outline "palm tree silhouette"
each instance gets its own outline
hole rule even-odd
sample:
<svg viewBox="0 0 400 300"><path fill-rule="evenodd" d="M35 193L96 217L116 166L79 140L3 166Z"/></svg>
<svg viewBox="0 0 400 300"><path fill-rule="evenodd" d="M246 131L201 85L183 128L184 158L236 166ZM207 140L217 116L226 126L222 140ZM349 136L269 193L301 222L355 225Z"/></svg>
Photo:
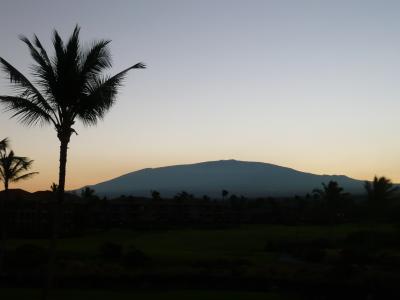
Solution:
<svg viewBox="0 0 400 300"><path fill-rule="evenodd" d="M325 202L322 204L326 207L329 217L329 221L333 224L338 217L343 219L344 215L344 210L348 203L347 195L348 197L349 193L343 192L343 188L335 181L329 181L328 184L322 183L323 189L313 189L313 193L316 197L321 199Z"/></svg>
<svg viewBox="0 0 400 300"><path fill-rule="evenodd" d="M339 186L339 184L335 181L329 181L328 184L322 183L323 189L314 189L313 192L316 195L325 200L329 203L330 202L335 201L347 195L348 194L343 192L343 188Z"/></svg>
<svg viewBox="0 0 400 300"><path fill-rule="evenodd" d="M379 177L375 176L373 181L371 182L366 181L364 185L364 187L366 190L368 195L368 199L371 204L384 204L381 202L386 202L390 197L397 189L397 187L394 187L390 179L388 179L384 177Z"/></svg>
<svg viewBox="0 0 400 300"><path fill-rule="evenodd" d="M0 141L0 151L4 151L8 146L9 143L8 138L6 138Z"/></svg>
<svg viewBox="0 0 400 300"><path fill-rule="evenodd" d="M32 168L33 161L26 157L16 156L12 150L8 154L5 149L4 151L0 153L0 180L3 182L5 191L8 191L10 183L28 179L39 173L36 172L25 173Z"/></svg>
<svg viewBox="0 0 400 300"><path fill-rule="evenodd" d="M15 156L14 152L11 149L8 153L7 149L8 145L8 140L2 140L0 143L1 147L0 151L0 181L2 181L4 185L4 192L1 196L0 211L1 209L1 236L0 259L0 274L3 270L4 254L5 252L7 235L6 230L7 221L8 217L6 210L6 202L8 198L9 183L29 179L38 172L33 172L27 173L32 166L33 160L31 160L26 157Z"/></svg>
<svg viewBox="0 0 400 300"><path fill-rule="evenodd" d="M101 40L93 43L89 49L83 49L80 43L79 36L80 29L77 25L66 44L55 29L53 36L54 57L50 58L36 35L31 42L25 35L20 38L28 47L35 63L32 74L36 81L37 87L26 77L8 62L0 56L0 66L8 75L11 83L17 94L10 96L0 96L0 102L5 105L7 110L15 112L11 117L17 117L22 124L33 125L40 123L53 125L60 143L58 195L59 203L63 200L65 185L67 154L68 146L72 133L77 133L73 127L77 119L81 121L86 125L95 125L105 114L115 102L118 90L129 70L146 68L143 63L138 63L126 69L111 77L102 75L104 71L111 67L111 57L108 48L109 40Z"/></svg>
<svg viewBox="0 0 400 300"><path fill-rule="evenodd" d="M35 63L32 69L32 74L35 79L35 84L4 59L0 57L0 66L8 76L15 91L15 95L0 96L0 102L5 105L7 110L14 112L12 116L18 118L20 122L26 125L47 124L54 126L60 143L59 158L59 177L57 195L58 200L54 212L52 257L55 256L55 242L57 238L58 216L59 207L64 198L67 156L68 146L72 133L77 133L73 127L77 120L82 121L84 125L95 125L105 114L115 102L118 90L127 73L133 69L142 69L146 66L142 63L138 63L125 69L113 76L105 76L104 71L112 66L110 53L108 47L110 40L102 40L94 42L89 48L85 49L81 46L79 35L80 29L77 24L66 44L55 29L53 36L54 57L49 56L36 35L30 40L24 36L20 38L28 47ZM49 266L54 263L55 258L50 257ZM42 298L47 299L47 289ZM48 285L51 286L51 278L48 278Z"/></svg>
<svg viewBox="0 0 400 300"><path fill-rule="evenodd" d="M160 192L156 190L152 190L151 192L151 196L153 200L161 200L161 196Z"/></svg>

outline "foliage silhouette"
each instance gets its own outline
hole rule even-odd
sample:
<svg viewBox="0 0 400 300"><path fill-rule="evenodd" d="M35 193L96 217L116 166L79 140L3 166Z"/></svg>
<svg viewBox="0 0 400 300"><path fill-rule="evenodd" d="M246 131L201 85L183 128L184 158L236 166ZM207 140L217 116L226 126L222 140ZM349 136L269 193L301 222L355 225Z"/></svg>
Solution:
<svg viewBox="0 0 400 300"><path fill-rule="evenodd" d="M322 183L323 189L315 189L314 188L313 193L317 195L321 198L326 200L329 202L334 201L342 197L347 195L348 194L343 192L343 188L339 186L339 184L335 181L328 181L330 182L326 185L325 183Z"/></svg>
<svg viewBox="0 0 400 300"><path fill-rule="evenodd" d="M388 179L385 177L379 177L375 176L372 182L365 181L364 187L367 193L368 198L368 202L367 202L369 210L370 217L374 218L377 217L382 217L385 215L385 211L389 208L388 205L393 193L397 190L397 187L394 187L390 179Z"/></svg>
<svg viewBox="0 0 400 300"><path fill-rule="evenodd" d="M350 194L343 192L343 188L339 186L339 184L335 181L329 181L328 184L322 183L323 189L314 189L313 192L316 198L324 200L323 205L325 206L326 212L328 215L329 220L331 224L335 221L334 219L344 219L344 212L349 203L349 199L347 199Z"/></svg>
<svg viewBox="0 0 400 300"><path fill-rule="evenodd" d="M153 200L161 200L161 196L160 192L156 191L157 190L152 190L151 192L151 196Z"/></svg>
<svg viewBox="0 0 400 300"><path fill-rule="evenodd" d="M5 150L0 153L0 180L3 182L5 191L9 189L9 184L12 182L16 182L28 179L39 173L35 172L24 173L32 167L33 161L26 157L16 156L12 150L8 152Z"/></svg>
<svg viewBox="0 0 400 300"><path fill-rule="evenodd" d="M0 141L0 151L4 151L8 146L9 143L8 138L6 138Z"/></svg>
<svg viewBox="0 0 400 300"><path fill-rule="evenodd" d="M56 193L58 189L58 185L57 184L53 182L50 187L51 191L55 193Z"/></svg>
<svg viewBox="0 0 400 300"><path fill-rule="evenodd" d="M375 176L373 181L371 182L366 181L364 185L365 188L367 192L368 198L368 200L372 203L380 203L388 200L391 196L397 189L397 187L394 187L390 179L388 179L384 177L379 177Z"/></svg>
<svg viewBox="0 0 400 300"><path fill-rule="evenodd" d="M85 188L81 190L81 197L85 199L89 199L95 196L95 190L90 188L91 187L85 187Z"/></svg>
<svg viewBox="0 0 400 300"><path fill-rule="evenodd" d="M174 196L174 199L179 201L192 200L194 199L194 195L189 193L185 191L183 191L179 193Z"/></svg>

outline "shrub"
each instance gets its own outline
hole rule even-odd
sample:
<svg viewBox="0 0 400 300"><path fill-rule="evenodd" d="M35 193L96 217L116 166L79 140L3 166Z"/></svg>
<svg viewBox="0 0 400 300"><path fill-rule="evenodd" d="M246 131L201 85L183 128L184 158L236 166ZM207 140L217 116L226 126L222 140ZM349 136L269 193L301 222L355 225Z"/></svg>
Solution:
<svg viewBox="0 0 400 300"><path fill-rule="evenodd" d="M325 258L326 254L325 250L320 248L305 247L307 248L300 249L296 256L306 261L313 262L320 262Z"/></svg>
<svg viewBox="0 0 400 300"><path fill-rule="evenodd" d="M142 251L138 249L133 246L131 246L127 252L125 254L123 258L123 262L126 267L133 267L142 266L146 264L150 261L150 258Z"/></svg>
<svg viewBox="0 0 400 300"><path fill-rule="evenodd" d="M99 249L101 254L102 258L106 260L118 260L121 258L122 254L122 246L119 244L114 243L110 242L106 242L101 245Z"/></svg>
<svg viewBox="0 0 400 300"><path fill-rule="evenodd" d="M372 262L373 257L371 252L369 249L358 246L351 247L347 246L340 251L340 257L342 262L346 264L354 264L363 265Z"/></svg>
<svg viewBox="0 0 400 300"><path fill-rule="evenodd" d="M47 252L45 248L36 245L30 244L25 244L18 247L14 250L7 253L6 258L6 264L8 268L15 269L32 269L37 268L45 264L47 260Z"/></svg>

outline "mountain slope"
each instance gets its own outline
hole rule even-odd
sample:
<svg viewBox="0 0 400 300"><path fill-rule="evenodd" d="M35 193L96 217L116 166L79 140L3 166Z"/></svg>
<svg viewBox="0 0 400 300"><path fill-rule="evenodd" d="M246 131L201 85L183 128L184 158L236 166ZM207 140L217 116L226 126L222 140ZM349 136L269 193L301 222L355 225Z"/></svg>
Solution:
<svg viewBox="0 0 400 300"><path fill-rule="evenodd" d="M321 188L321 183L336 180L346 191L354 193L361 193L363 189L363 181L357 180L341 175L318 175L297 171L293 169L265 163L230 160L221 160L201 163L144 169L134 172L91 186L98 195L105 196L131 195L138 196L150 196L150 190L158 190L163 197L171 197L177 193L184 190L197 196L208 195L212 197L220 197L222 189L228 190L230 194L243 195L247 197L270 196L292 196L296 194L304 194L311 191L315 188Z"/></svg>

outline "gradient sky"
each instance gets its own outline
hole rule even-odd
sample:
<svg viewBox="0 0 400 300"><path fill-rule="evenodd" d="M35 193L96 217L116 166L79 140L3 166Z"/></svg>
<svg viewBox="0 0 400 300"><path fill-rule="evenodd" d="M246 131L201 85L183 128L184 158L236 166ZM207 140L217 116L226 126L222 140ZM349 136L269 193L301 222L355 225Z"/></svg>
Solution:
<svg viewBox="0 0 400 300"><path fill-rule="evenodd" d="M125 173L143 168L222 159L233 159L268 162L318 174L343 174L360 179L371 179L375 174L386 176L400 183L400 1L281 1L204 1L148 1L88 1L11 1L2 0L0 14L0 55L26 74L32 62L25 45L17 39L20 33L31 37L35 32L50 52L51 31L55 28L66 38L77 23L82 27L81 38L86 43L103 38L110 39L114 65L111 71L116 72L138 61L148 63L148 69L133 71L127 78L116 103L104 120L95 127L76 126L79 135L71 138L67 170L67 188L76 188L106 180ZM17 154L28 156L35 160L34 169L41 173L33 179L14 186L30 190L47 189L58 177L58 141L52 127L25 127L9 117L10 113L0 113L0 138L9 137ZM0 82L0 94L8 94L8 83L2 75Z"/></svg>

